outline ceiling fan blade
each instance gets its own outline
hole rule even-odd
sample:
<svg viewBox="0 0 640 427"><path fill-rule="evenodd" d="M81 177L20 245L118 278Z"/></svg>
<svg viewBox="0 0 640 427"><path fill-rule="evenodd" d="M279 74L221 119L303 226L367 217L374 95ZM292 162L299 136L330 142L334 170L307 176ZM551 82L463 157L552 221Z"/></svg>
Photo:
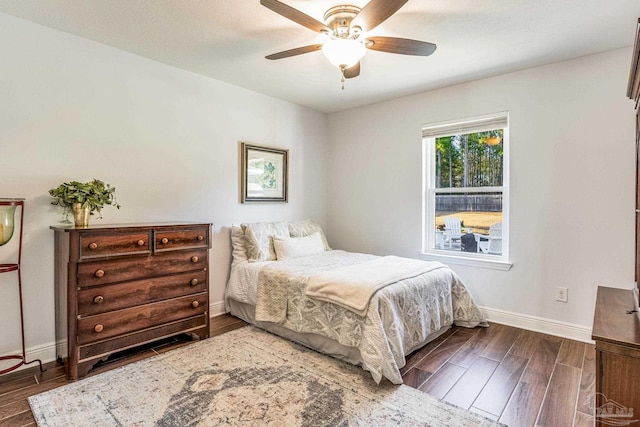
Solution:
<svg viewBox="0 0 640 427"><path fill-rule="evenodd" d="M352 22L352 26L359 26L365 31L369 31L376 27L387 19L401 8L409 0L372 0L367 4L365 5Z"/></svg>
<svg viewBox="0 0 640 427"><path fill-rule="evenodd" d="M344 77L347 78L354 78L360 75L360 67L361 69L360 61L353 66L344 70Z"/></svg>
<svg viewBox="0 0 640 427"><path fill-rule="evenodd" d="M300 11L277 0L260 0L260 3L274 12L286 18L312 30L318 32L331 32L331 30L324 24Z"/></svg>
<svg viewBox="0 0 640 427"><path fill-rule="evenodd" d="M429 56L435 51L437 46L431 43L416 40L390 37L370 37L365 40L373 43L365 43L365 45L368 49L397 54L423 56Z"/></svg>
<svg viewBox="0 0 640 427"><path fill-rule="evenodd" d="M302 47L292 49L280 52L266 56L265 58L270 60L274 60L281 59L298 55L316 51L322 49L322 44L317 44L313 45L310 45Z"/></svg>

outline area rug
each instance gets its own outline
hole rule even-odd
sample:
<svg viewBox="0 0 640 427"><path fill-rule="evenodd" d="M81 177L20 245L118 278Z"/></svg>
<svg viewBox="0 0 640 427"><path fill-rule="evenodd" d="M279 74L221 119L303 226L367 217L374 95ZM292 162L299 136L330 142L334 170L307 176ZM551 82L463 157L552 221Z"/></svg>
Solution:
<svg viewBox="0 0 640 427"><path fill-rule="evenodd" d="M170 427L197 426L422 426L500 426L496 422L438 400L418 390L385 382L377 386L368 373L357 367L318 353L250 326L164 353L160 355L69 384L28 399L39 427L70 426L147 426Z"/></svg>

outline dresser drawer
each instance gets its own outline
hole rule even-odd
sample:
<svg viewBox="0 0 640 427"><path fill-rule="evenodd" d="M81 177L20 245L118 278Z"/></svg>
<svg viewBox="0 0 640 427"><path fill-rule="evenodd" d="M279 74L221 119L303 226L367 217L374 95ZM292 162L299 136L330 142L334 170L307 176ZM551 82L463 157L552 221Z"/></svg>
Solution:
<svg viewBox="0 0 640 427"><path fill-rule="evenodd" d="M144 257L134 256L122 259L112 259L87 262L78 264L78 286L83 287L101 285L131 280L135 280L192 271L205 271L208 266L207 249L200 250L190 250L170 252Z"/></svg>
<svg viewBox="0 0 640 427"><path fill-rule="evenodd" d="M108 285L84 288L78 292L78 314L84 317L90 315L137 306L143 304L207 291L207 274L203 270L181 274Z"/></svg>
<svg viewBox="0 0 640 427"><path fill-rule="evenodd" d="M155 244L156 252L194 248L209 248L209 231L208 227L198 227L196 228L179 230L175 231L169 231L157 230L155 236Z"/></svg>
<svg viewBox="0 0 640 427"><path fill-rule="evenodd" d="M202 314L208 310L208 294L204 292L198 294L152 303L141 306L86 317L78 319L78 345L97 341L175 321Z"/></svg>
<svg viewBox="0 0 640 427"><path fill-rule="evenodd" d="M89 359L103 356L114 351L119 351L152 341L159 338L163 338L182 333L189 333L193 331L200 330L204 331L204 337L208 337L208 322L207 313L174 322L167 323L160 326L154 327L131 333L122 335L92 343L82 345L79 350L79 359Z"/></svg>
<svg viewBox="0 0 640 427"><path fill-rule="evenodd" d="M150 230L146 232L136 232L112 234L105 233L97 234L84 234L79 236L79 256L80 260L90 259L94 258L115 256L137 254L150 254L151 250L152 234Z"/></svg>

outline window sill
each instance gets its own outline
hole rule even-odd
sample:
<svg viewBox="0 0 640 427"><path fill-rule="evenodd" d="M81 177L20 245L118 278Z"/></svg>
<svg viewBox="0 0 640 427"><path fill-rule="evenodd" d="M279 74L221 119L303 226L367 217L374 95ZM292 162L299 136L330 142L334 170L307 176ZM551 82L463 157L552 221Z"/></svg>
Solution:
<svg viewBox="0 0 640 427"><path fill-rule="evenodd" d="M445 264L460 265L464 266L484 268L505 271L509 271L513 264L509 261L488 259L483 257L451 255L451 254L439 252L431 252L427 253L423 252L418 254L423 259L435 261L439 261Z"/></svg>

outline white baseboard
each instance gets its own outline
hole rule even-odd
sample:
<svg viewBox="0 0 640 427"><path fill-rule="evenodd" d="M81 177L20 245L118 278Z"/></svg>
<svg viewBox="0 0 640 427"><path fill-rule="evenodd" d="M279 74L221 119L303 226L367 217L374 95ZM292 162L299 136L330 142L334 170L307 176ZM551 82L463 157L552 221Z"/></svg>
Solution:
<svg viewBox="0 0 640 427"><path fill-rule="evenodd" d="M486 307L479 307L489 321L528 330L557 336L583 342L594 343L591 338L591 328L583 326L539 317L517 313ZM220 301L215 303L210 304L210 317L215 317L226 313L224 301Z"/></svg>
<svg viewBox="0 0 640 427"><path fill-rule="evenodd" d="M26 351L26 361L29 362L39 359L44 363L52 362L56 360L56 346L55 342L27 348ZM8 359L10 360L1 361L0 370L5 369L20 361L17 359ZM39 366L37 362L26 365L23 365L15 371ZM19 349L14 352L7 353L0 356L21 355L21 350Z"/></svg>
<svg viewBox="0 0 640 427"><path fill-rule="evenodd" d="M544 318L485 307L479 307L489 321L519 328L575 340L589 343L593 343L591 336L591 328L583 326Z"/></svg>
<svg viewBox="0 0 640 427"><path fill-rule="evenodd" d="M486 307L479 307L489 321L515 327L562 337L589 343L594 343L591 339L591 329L584 326L563 322ZM40 359L44 364L56 360L56 346L55 342L51 342L42 345L30 347L26 349L27 361ZM225 313L224 301L210 303L210 316L213 317L221 315ZM0 370L11 366L14 360L8 360L1 363ZM36 366L36 362L16 369L19 370ZM20 349L15 352L0 355L1 356L20 354Z"/></svg>
<svg viewBox="0 0 640 427"><path fill-rule="evenodd" d="M210 303L209 309L209 313L210 317L214 317L219 316L226 313L226 311L224 301L218 301L220 302L216 302Z"/></svg>

